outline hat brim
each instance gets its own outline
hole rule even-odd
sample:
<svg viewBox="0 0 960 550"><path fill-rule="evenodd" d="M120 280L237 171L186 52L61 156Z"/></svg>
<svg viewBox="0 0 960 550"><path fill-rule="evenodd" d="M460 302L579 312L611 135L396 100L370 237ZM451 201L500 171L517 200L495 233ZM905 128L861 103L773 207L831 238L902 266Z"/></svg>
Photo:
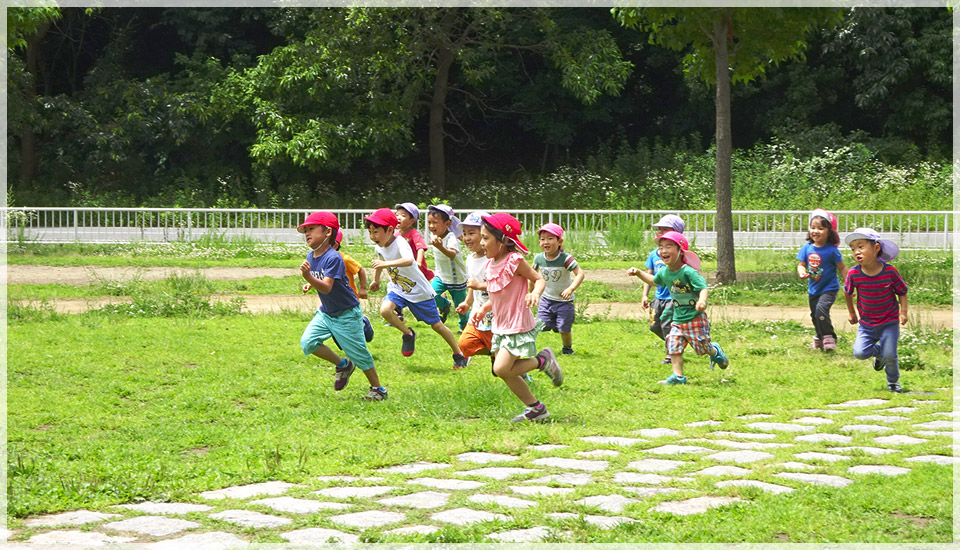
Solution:
<svg viewBox="0 0 960 550"><path fill-rule="evenodd" d="M698 255L692 251L688 250L684 251L683 262L699 272L701 268L701 261Z"/></svg>
<svg viewBox="0 0 960 550"><path fill-rule="evenodd" d="M853 241L858 240L867 240L873 242L879 242L877 239L869 235L857 232L854 232L849 234L844 237L844 243L849 246Z"/></svg>
<svg viewBox="0 0 960 550"><path fill-rule="evenodd" d="M524 255L529 254L529 250L523 243L518 240L508 237L507 237L509 240L515 244L517 249L520 250Z"/></svg>

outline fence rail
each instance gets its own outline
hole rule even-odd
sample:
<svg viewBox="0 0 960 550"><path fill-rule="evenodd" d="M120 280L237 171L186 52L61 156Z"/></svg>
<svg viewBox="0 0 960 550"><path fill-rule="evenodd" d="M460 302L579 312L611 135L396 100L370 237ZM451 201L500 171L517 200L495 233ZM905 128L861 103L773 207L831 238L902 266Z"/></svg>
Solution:
<svg viewBox="0 0 960 550"><path fill-rule="evenodd" d="M267 242L301 242L301 236L293 230L311 210L304 209L189 209L140 208L0 207L0 215L6 228L6 242L60 243L65 242L110 243L194 241L204 239L237 240L242 239ZM615 246L632 238L644 239L643 233L663 214L671 213L681 216L686 222L685 232L697 247L714 247L716 242L716 212L703 210L546 210L496 209L514 215L520 220L528 238L536 227L551 221L560 224L573 236L591 241L594 246ZM841 235L858 227L871 227L895 240L905 249L952 249L955 213L948 211L836 211ZM804 242L809 211L775 211L739 210L733 212L734 240L736 248L793 248ZM333 211L339 218L348 240L362 239L363 216L370 212L365 209L341 209ZM426 232L425 215L420 219L421 231ZM474 209L461 209L461 216Z"/></svg>

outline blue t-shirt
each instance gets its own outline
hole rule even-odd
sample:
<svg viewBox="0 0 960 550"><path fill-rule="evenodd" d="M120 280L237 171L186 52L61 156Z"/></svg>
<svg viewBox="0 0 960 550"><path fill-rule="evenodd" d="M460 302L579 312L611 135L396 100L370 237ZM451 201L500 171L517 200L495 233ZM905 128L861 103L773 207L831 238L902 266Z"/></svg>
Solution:
<svg viewBox="0 0 960 550"><path fill-rule="evenodd" d="M828 291L839 290L840 286L837 275L837 264L844 262L838 247L829 244L823 247L817 247L811 243L805 243L798 253L797 260L805 263L809 274L808 281L808 293L812 295L818 295Z"/></svg>
<svg viewBox="0 0 960 550"><path fill-rule="evenodd" d="M659 254L658 249L653 249L649 255L645 265L647 268L652 270L655 276L662 268L666 267ZM655 298L661 300L670 300L671 298L670 292L668 287L660 285L656 286Z"/></svg>
<svg viewBox="0 0 960 550"><path fill-rule="evenodd" d="M359 301L347 282L345 264L340 254L332 248L328 248L321 256L315 258L312 250L307 253L307 260L310 265L310 270L312 275L322 281L326 276L335 280L333 286L329 294L323 294L317 291L321 301L320 310L329 315L336 315L341 312L351 309L359 305Z"/></svg>

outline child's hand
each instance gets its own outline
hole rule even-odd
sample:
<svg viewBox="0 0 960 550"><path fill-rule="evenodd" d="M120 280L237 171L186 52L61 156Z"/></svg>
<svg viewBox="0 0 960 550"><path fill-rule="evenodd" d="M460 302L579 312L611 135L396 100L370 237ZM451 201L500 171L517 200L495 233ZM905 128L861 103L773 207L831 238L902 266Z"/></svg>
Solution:
<svg viewBox="0 0 960 550"><path fill-rule="evenodd" d="M468 309L467 303L466 302L462 302L456 307L455 311L460 315L467 313Z"/></svg>
<svg viewBox="0 0 960 550"><path fill-rule="evenodd" d="M906 325L908 322L908 316L907 311L901 310L900 315L900 321L901 325Z"/></svg>
<svg viewBox="0 0 960 550"><path fill-rule="evenodd" d="M301 275L305 278L309 277L310 270L310 266L309 262L305 260L301 265L300 267Z"/></svg>
<svg viewBox="0 0 960 550"><path fill-rule="evenodd" d="M305 283L302 288L302 292L305 294L309 293L312 287L313 286L309 283Z"/></svg>
<svg viewBox="0 0 960 550"><path fill-rule="evenodd" d="M470 323L474 325L475 326L477 326L481 324L482 316L479 310L477 311L476 311L472 314Z"/></svg>
<svg viewBox="0 0 960 550"><path fill-rule="evenodd" d="M367 299L368 297L368 292L366 288L360 287L358 290L359 298L362 299Z"/></svg>
<svg viewBox="0 0 960 550"><path fill-rule="evenodd" d="M534 293L528 293L525 298L525 303L526 307L531 308L539 302L539 296Z"/></svg>
<svg viewBox="0 0 960 550"><path fill-rule="evenodd" d="M572 295L574 291L572 288L569 287L562 291L560 295L563 299L567 300Z"/></svg>
<svg viewBox="0 0 960 550"><path fill-rule="evenodd" d="M467 288L473 290L479 290L479 282L476 280L472 278L468 278L466 285Z"/></svg>
<svg viewBox="0 0 960 550"><path fill-rule="evenodd" d="M849 324L854 325L858 323L858 318L857 314L853 313L852 313L848 315L848 320Z"/></svg>
<svg viewBox="0 0 960 550"><path fill-rule="evenodd" d="M698 300L695 305L695 309L698 311L702 311L701 312L705 310L707 304L706 301L700 300Z"/></svg>
<svg viewBox="0 0 960 550"><path fill-rule="evenodd" d="M379 289L380 285L380 281L374 281L370 283L369 287L369 291L371 292L375 292Z"/></svg>
<svg viewBox="0 0 960 550"><path fill-rule="evenodd" d="M371 266L375 269L377 269L383 267L383 265L384 261L378 258L372 261Z"/></svg>
<svg viewBox="0 0 960 550"><path fill-rule="evenodd" d="M627 275L630 276L638 276L638 274L642 271L636 267L632 267L627 270Z"/></svg>
<svg viewBox="0 0 960 550"><path fill-rule="evenodd" d="M799 275L802 280L808 279L809 277L809 273L805 271L801 273Z"/></svg>
<svg viewBox="0 0 960 550"><path fill-rule="evenodd" d="M641 301L642 310L643 309L649 309L650 307L650 302L648 296L644 295Z"/></svg>
<svg viewBox="0 0 960 550"><path fill-rule="evenodd" d="M434 247L441 248L442 246L442 240L439 236L435 235L432 235L431 241L431 245L436 246Z"/></svg>

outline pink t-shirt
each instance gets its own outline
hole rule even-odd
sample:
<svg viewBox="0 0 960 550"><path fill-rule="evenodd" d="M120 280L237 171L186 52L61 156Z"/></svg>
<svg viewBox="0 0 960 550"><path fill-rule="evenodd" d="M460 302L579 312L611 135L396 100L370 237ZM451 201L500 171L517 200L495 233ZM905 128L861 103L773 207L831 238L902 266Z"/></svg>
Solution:
<svg viewBox="0 0 960 550"><path fill-rule="evenodd" d="M533 314L524 302L528 287L526 278L516 275L516 269L523 258L518 252L509 252L503 260L495 264L493 259L489 260L486 267L487 290L493 313L492 332L496 334L506 335L523 333L532 330L536 325Z"/></svg>

